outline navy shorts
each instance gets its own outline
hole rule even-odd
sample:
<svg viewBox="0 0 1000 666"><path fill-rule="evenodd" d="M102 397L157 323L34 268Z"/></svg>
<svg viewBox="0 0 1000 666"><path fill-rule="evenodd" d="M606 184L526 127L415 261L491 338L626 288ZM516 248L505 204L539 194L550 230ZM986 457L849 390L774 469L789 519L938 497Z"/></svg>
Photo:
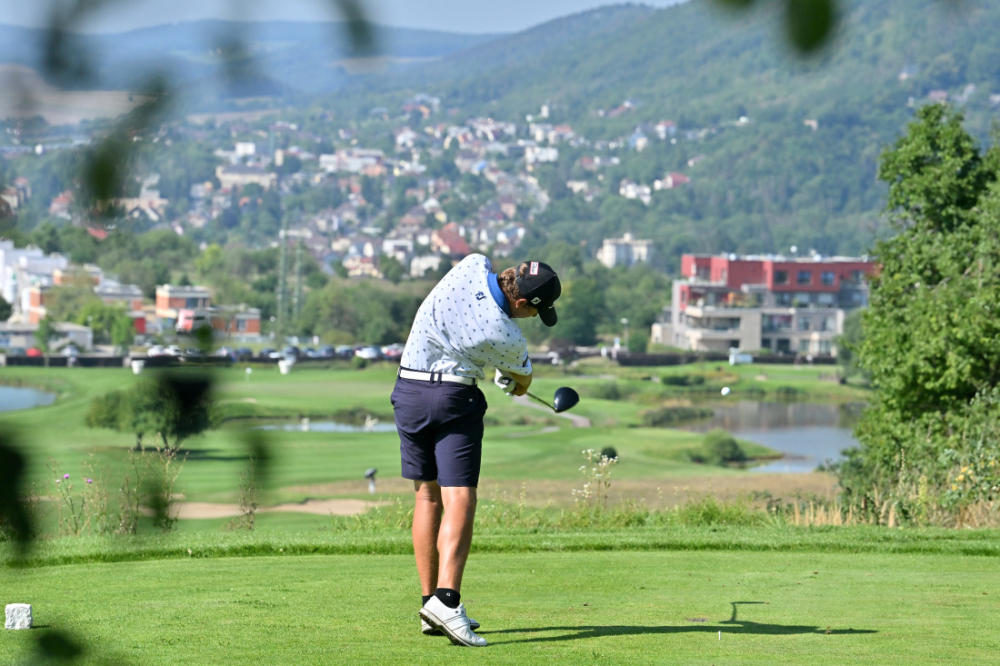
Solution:
<svg viewBox="0 0 1000 666"><path fill-rule="evenodd" d="M441 486L456 487L477 487L480 473L484 427L483 418L487 408L485 397L479 387L447 382L432 382L397 378L391 397L400 443L403 478L420 481L437 481Z"/></svg>

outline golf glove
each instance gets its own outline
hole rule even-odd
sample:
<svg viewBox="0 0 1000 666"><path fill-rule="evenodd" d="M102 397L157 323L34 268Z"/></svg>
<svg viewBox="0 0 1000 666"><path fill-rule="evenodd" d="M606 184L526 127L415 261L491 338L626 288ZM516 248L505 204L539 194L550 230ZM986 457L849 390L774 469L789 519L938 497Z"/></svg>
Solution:
<svg viewBox="0 0 1000 666"><path fill-rule="evenodd" d="M517 385L513 378L498 368L497 367L494 381L496 385L509 395L516 389Z"/></svg>

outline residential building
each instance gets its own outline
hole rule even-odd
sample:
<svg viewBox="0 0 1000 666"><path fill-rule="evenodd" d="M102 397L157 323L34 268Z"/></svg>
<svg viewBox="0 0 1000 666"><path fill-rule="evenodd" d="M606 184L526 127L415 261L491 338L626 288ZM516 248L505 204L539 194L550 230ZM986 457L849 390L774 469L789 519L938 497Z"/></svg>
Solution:
<svg viewBox="0 0 1000 666"><path fill-rule="evenodd" d="M602 246L597 253L597 259L608 268L613 268L620 265L631 266L639 262L648 263L652 252L653 240L636 240L631 233L625 233L621 239L604 239Z"/></svg>
<svg viewBox="0 0 1000 666"><path fill-rule="evenodd" d="M640 185L629 179L623 179L620 184L619 192L620 196L629 199L639 199L644 205L650 205L652 194L650 187L645 185Z"/></svg>
<svg viewBox="0 0 1000 666"><path fill-rule="evenodd" d="M875 272L875 264L865 258L829 257L790 258L781 256L692 255L684 254L681 261L682 279L674 281L669 317L653 326L652 341L695 351L759 351L837 356L836 340L843 332L844 317L850 310L866 306L868 301L867 278Z"/></svg>
<svg viewBox="0 0 1000 666"><path fill-rule="evenodd" d="M216 175L220 182L222 189L231 189L252 184L256 184L266 190L274 186L277 181L277 174L270 172L258 167L232 165L216 167Z"/></svg>
<svg viewBox="0 0 1000 666"><path fill-rule="evenodd" d="M89 327L67 322L60 322L53 324L55 334L49 345L52 351L58 350L69 344L73 344L82 351L88 352L93 350L93 333ZM25 349L37 347L37 341L35 336L39 323L0 323L0 349Z"/></svg>
<svg viewBox="0 0 1000 666"><path fill-rule="evenodd" d="M208 309L211 297L211 293L207 288L199 286L181 286L166 284L156 288L156 315L163 320L169 320L168 325L172 325L178 321L180 309L194 310L199 309Z"/></svg>

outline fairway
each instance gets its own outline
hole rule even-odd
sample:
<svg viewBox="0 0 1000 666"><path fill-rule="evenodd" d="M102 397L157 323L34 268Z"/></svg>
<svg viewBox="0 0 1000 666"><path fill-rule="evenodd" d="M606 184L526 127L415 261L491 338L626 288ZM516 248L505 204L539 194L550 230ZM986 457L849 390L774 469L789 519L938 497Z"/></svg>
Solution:
<svg viewBox="0 0 1000 666"><path fill-rule="evenodd" d="M470 560L463 597L471 616L481 621L489 648L457 648L441 637L425 637L418 632L419 595L410 555L361 555L200 559L55 566L5 573L4 601L33 602L36 624L64 630L91 643L93 660L115 656L137 664L437 664L536 664L540 663L657 664L994 664L1000 643L1000 627L991 620L999 610L1000 573L993 558L943 555L710 552L588 552L574 553L477 554ZM0 646L0 663L15 662L36 632L5 632Z"/></svg>

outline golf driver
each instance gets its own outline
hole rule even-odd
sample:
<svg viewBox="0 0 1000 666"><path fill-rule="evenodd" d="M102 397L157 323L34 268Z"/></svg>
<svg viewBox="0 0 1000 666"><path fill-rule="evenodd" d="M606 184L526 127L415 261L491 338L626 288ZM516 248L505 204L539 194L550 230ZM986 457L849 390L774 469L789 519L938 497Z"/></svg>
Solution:
<svg viewBox="0 0 1000 666"><path fill-rule="evenodd" d="M547 406L552 409L555 413L560 413L568 410L575 406L579 401L579 395L574 389L567 387L562 387L556 390L552 404L546 401L533 394L529 391L527 395L538 402Z"/></svg>

